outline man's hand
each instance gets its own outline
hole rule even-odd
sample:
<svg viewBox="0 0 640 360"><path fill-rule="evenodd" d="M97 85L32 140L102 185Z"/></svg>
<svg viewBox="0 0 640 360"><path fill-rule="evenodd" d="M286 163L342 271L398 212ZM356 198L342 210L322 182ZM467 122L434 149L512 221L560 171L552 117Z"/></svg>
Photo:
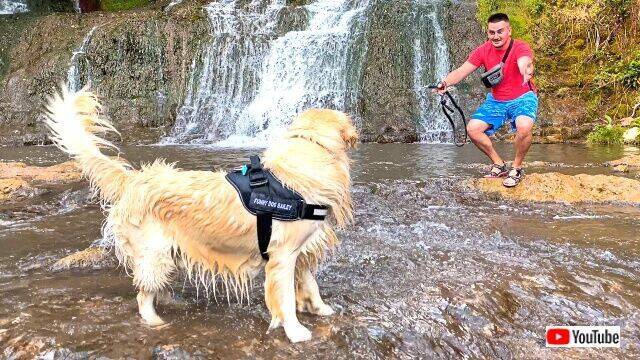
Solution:
<svg viewBox="0 0 640 360"><path fill-rule="evenodd" d="M526 68L525 67L525 72L523 75L523 85L525 85L530 81L533 76L534 71L532 62L531 64L530 62Z"/></svg>
<svg viewBox="0 0 640 360"><path fill-rule="evenodd" d="M531 58L527 56L523 56L517 60L519 69L523 77L523 83L521 84L525 85L530 81L533 76L534 72L534 67Z"/></svg>
<svg viewBox="0 0 640 360"><path fill-rule="evenodd" d="M447 85L446 81L442 80L437 86L437 88L432 90L432 92L436 92L441 95L443 95L447 90Z"/></svg>

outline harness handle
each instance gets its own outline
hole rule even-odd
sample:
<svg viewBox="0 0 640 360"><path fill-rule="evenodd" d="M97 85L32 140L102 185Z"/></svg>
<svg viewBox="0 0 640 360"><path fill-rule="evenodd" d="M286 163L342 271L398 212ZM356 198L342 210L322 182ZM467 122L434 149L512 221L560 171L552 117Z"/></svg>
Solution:
<svg viewBox="0 0 640 360"><path fill-rule="evenodd" d="M248 172L249 178L250 187L253 188L260 187L268 184L268 179L263 170L259 157L256 155L251 155L250 160L251 164Z"/></svg>
<svg viewBox="0 0 640 360"><path fill-rule="evenodd" d="M440 102L442 111L448 120L452 128L453 132L454 143L457 147L461 147L465 145L467 141L468 136L466 128L467 125L466 118L463 111L457 103L449 91L445 91L444 94L440 94ZM456 127L451 115L455 112L449 105L448 100L456 108L459 114L462 119L464 126L464 138L462 142L458 142L457 135ZM429 89L439 89L438 85L430 85L426 87Z"/></svg>

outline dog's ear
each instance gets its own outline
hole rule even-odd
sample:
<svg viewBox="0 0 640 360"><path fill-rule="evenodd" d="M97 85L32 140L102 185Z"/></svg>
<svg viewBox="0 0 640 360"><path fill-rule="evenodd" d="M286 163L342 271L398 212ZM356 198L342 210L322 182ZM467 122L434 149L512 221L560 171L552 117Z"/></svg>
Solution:
<svg viewBox="0 0 640 360"><path fill-rule="evenodd" d="M341 135L343 139L348 146L348 148L356 148L358 139L358 134L356 129L352 123L350 117L344 114L345 119L343 128L341 130Z"/></svg>

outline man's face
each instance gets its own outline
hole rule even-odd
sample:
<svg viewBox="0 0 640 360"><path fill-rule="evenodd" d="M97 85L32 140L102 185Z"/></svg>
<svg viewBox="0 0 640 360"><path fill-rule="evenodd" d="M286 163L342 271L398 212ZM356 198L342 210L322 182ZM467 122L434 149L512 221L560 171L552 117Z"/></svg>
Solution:
<svg viewBox="0 0 640 360"><path fill-rule="evenodd" d="M504 21L494 23L488 23L487 35L489 40L495 48L502 48L510 40L511 32L510 24Z"/></svg>

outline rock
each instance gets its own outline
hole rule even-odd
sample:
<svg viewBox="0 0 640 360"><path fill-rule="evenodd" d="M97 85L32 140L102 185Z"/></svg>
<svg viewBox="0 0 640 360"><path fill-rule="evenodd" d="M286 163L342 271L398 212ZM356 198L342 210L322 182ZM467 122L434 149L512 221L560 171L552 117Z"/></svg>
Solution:
<svg viewBox="0 0 640 360"><path fill-rule="evenodd" d="M0 355L4 355L4 358L9 359L33 359L38 354L42 352L45 347L49 347L55 344L55 340L51 338L37 336L29 339L27 339L24 334L8 340L3 344L5 346L4 350Z"/></svg>
<svg viewBox="0 0 640 360"><path fill-rule="evenodd" d="M70 183L79 181L83 178L80 170L72 160L67 162L47 167L29 166L23 163L15 162L0 163L0 201L17 200L37 196L45 192L39 185L55 183Z"/></svg>
<svg viewBox="0 0 640 360"><path fill-rule="evenodd" d="M636 127L634 127L627 129L623 134L623 139L625 143L633 143L638 141L638 135L640 135L640 128Z"/></svg>
<svg viewBox="0 0 640 360"><path fill-rule="evenodd" d="M0 61L0 131L2 144L25 145L46 143L45 129L39 125L44 100L52 88L67 78L70 59L74 50L78 48L93 27L97 27L80 62L82 84L88 82L84 75L90 72L93 89L102 96L108 113L122 134L122 140L126 142L155 142L173 122L177 107L184 101L194 59L200 62L201 43L208 40L207 20L200 1L184 0L182 5L166 15L159 9L148 8L116 13L93 12L79 16L69 13L56 13L35 17L27 17L9 25L8 35L0 34L0 45L8 44L0 50L0 59L8 58L7 66Z"/></svg>
<svg viewBox="0 0 640 360"><path fill-rule="evenodd" d="M33 190L28 184L25 180L19 179L0 179L0 201L1 201L16 197L18 196L18 191L29 192Z"/></svg>
<svg viewBox="0 0 640 360"><path fill-rule="evenodd" d="M51 267L51 271L59 271L71 269L105 269L117 266L117 261L110 251L102 247L97 246L93 246L84 250L71 254L55 262Z"/></svg>
<svg viewBox="0 0 640 360"><path fill-rule="evenodd" d="M627 117L620 119L620 126L627 127L631 125L633 123L635 119L632 117Z"/></svg>
<svg viewBox="0 0 640 360"><path fill-rule="evenodd" d="M620 164L613 167L613 169L614 172L620 172L624 173L629 172L629 166L625 164Z"/></svg>
<svg viewBox="0 0 640 360"><path fill-rule="evenodd" d="M640 155L633 155L633 154L624 157L620 159L615 160L604 163L604 166L614 166L614 167L618 165L627 165L632 168L640 168Z"/></svg>
<svg viewBox="0 0 640 360"><path fill-rule="evenodd" d="M69 161L47 167L31 166L18 162L14 162L0 163L0 179L6 179L17 178L34 182L41 182L68 183L80 181L83 178L81 172L74 161Z"/></svg>
<svg viewBox="0 0 640 360"><path fill-rule="evenodd" d="M72 350L65 348L57 348L59 349L54 349L43 351L34 358L37 360L81 360L98 359L94 356L90 356L90 352L85 351L81 352L73 352ZM101 359L107 359L106 357Z"/></svg>
<svg viewBox="0 0 640 360"><path fill-rule="evenodd" d="M373 141L378 142L413 141L417 139L416 120L418 116L417 100L413 90L413 39L410 25L412 16L412 2L408 0L380 1L373 4L370 16L370 29L367 36L368 48L362 67L362 87L361 97L355 106L363 118L361 136L363 142Z"/></svg>
<svg viewBox="0 0 640 360"><path fill-rule="evenodd" d="M591 175L581 174L573 176L557 173L527 174L520 185L514 188L503 187L501 179L478 179L471 181L471 187L487 193L495 193L507 199L526 201L578 202L609 202L614 201L640 203L640 181L622 177L607 175Z"/></svg>
<svg viewBox="0 0 640 360"><path fill-rule="evenodd" d="M153 349L152 355L152 359L157 360L183 360L200 359L204 359L204 357L199 355L194 355L187 352L176 345L166 345L162 346L158 346Z"/></svg>

